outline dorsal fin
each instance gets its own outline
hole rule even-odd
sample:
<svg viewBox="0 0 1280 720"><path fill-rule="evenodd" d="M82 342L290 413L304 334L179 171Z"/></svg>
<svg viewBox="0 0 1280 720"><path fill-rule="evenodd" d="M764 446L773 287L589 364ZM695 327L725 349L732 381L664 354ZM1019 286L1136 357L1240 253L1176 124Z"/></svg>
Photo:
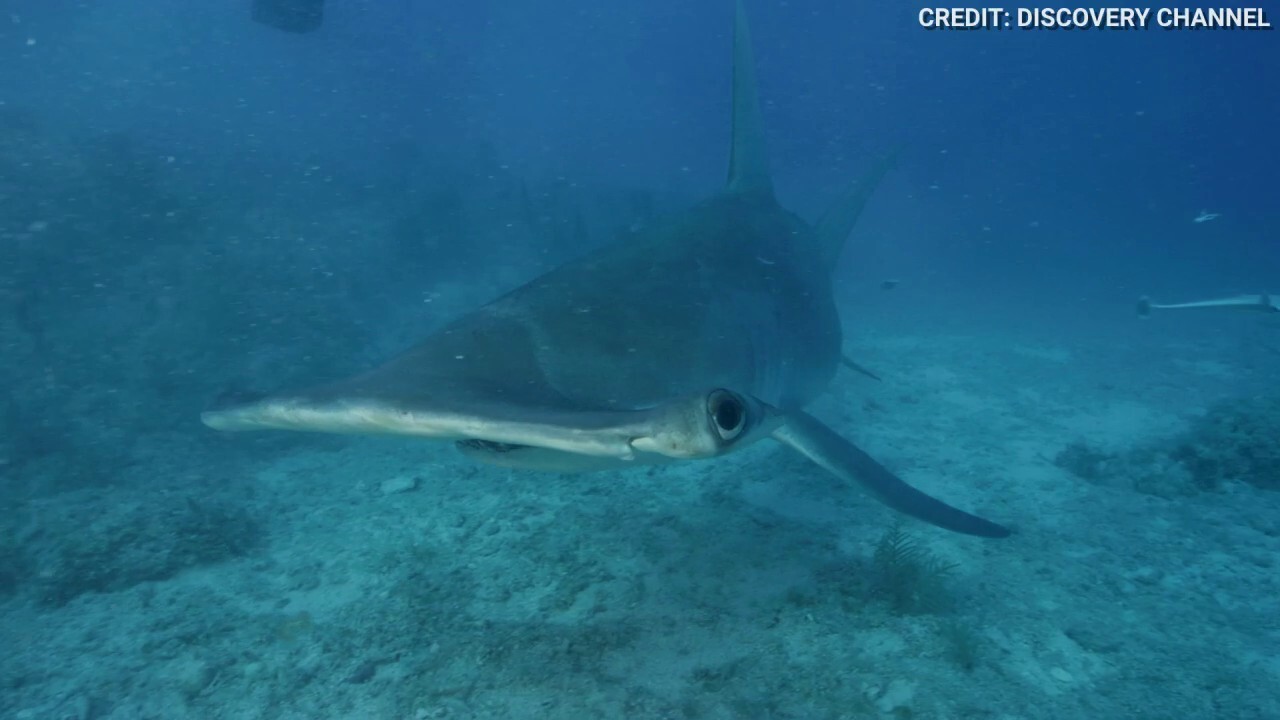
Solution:
<svg viewBox="0 0 1280 720"><path fill-rule="evenodd" d="M773 191L768 165L763 125L757 92L754 60L746 17L742 2L737 0L733 44L733 104L731 153L727 189L731 193L764 193L772 197Z"/></svg>
<svg viewBox="0 0 1280 720"><path fill-rule="evenodd" d="M887 172L893 167L901 150L900 146L875 163L865 176L848 186L837 201L820 220L816 228L817 234L822 247L823 261L833 267L839 256L846 241L869 199Z"/></svg>

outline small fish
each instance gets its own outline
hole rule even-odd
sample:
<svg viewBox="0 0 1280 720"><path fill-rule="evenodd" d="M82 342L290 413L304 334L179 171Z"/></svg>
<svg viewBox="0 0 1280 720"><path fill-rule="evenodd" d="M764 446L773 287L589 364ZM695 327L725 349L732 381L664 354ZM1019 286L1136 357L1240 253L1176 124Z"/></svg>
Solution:
<svg viewBox="0 0 1280 720"><path fill-rule="evenodd" d="M1213 213L1203 210L1193 220L1194 223L1202 223L1210 221L1220 217L1220 213Z"/></svg>

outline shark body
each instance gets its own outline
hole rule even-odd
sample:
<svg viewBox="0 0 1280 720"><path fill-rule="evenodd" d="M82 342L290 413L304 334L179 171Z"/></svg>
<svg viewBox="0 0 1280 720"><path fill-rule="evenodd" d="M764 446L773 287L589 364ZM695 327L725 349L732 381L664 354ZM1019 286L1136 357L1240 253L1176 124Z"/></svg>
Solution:
<svg viewBox="0 0 1280 720"><path fill-rule="evenodd" d="M893 162L891 156L876 164L862 181L851 186L815 226L779 206L770 181L746 19L739 3L734 32L733 127L729 179L723 191L661 225L566 264L453 321L401 355L368 373L316 388L280 394L204 412L204 423L219 430L283 429L326 432L395 434L454 441L467 456L499 466L562 472L587 471L716 457L767 437L784 444L902 513L957 532L986 537L1007 537L1010 529L955 508L912 487L803 409L826 391L841 362L842 329L833 296L832 272L843 245L874 189Z"/></svg>

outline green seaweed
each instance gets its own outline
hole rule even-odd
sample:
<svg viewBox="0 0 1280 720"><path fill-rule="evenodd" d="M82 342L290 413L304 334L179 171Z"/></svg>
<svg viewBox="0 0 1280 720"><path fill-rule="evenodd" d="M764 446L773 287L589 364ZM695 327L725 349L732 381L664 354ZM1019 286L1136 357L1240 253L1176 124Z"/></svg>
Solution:
<svg viewBox="0 0 1280 720"><path fill-rule="evenodd" d="M873 558L875 577L873 588L876 595L886 600L894 613L900 615L933 614L949 608L952 598L946 581L956 566L941 559L925 548L897 525L884 533L877 544Z"/></svg>
<svg viewBox="0 0 1280 720"><path fill-rule="evenodd" d="M977 631L970 625L952 618L942 624L939 631L942 642L945 656L963 670L969 672L976 668L979 662L981 643Z"/></svg>

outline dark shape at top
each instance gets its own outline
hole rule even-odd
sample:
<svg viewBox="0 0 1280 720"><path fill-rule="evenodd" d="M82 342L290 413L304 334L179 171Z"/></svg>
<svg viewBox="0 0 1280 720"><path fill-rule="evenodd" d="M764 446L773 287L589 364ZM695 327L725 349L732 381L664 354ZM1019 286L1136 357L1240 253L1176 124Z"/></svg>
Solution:
<svg viewBox="0 0 1280 720"><path fill-rule="evenodd" d="M252 17L254 21L282 31L303 34L315 31L322 26L325 0L252 0Z"/></svg>

